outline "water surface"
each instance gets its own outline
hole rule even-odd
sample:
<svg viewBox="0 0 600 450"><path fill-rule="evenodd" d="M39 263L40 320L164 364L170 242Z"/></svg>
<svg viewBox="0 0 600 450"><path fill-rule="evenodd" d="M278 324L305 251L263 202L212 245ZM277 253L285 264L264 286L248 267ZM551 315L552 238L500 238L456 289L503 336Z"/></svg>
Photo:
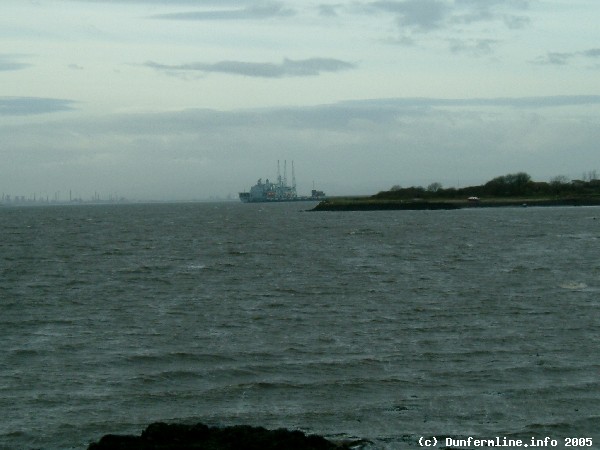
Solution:
<svg viewBox="0 0 600 450"><path fill-rule="evenodd" d="M419 448L419 436L541 438L549 436L562 444L565 437L591 437L600 443L600 363L599 262L600 208L512 208L439 211L303 212L313 204L248 204L226 203L6 208L0 209L0 411L0 449L82 449L105 433L138 433L153 421L204 422L213 425L244 424L293 428L334 438L358 437L372 440L374 449Z"/></svg>

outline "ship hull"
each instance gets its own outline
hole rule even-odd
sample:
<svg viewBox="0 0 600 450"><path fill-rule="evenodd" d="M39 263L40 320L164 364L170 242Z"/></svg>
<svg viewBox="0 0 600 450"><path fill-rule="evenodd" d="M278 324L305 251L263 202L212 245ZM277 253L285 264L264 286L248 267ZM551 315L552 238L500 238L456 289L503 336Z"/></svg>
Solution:
<svg viewBox="0 0 600 450"><path fill-rule="evenodd" d="M320 201L324 198L303 197L299 197L284 199L260 199L254 198L254 199L241 195L246 193L240 193L240 200L244 203L272 203L295 202L319 201Z"/></svg>

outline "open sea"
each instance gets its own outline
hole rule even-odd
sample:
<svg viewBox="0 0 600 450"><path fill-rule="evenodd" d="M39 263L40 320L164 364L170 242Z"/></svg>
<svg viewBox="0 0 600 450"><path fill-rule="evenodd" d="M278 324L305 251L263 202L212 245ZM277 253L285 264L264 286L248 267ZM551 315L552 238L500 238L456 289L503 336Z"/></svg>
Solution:
<svg viewBox="0 0 600 450"><path fill-rule="evenodd" d="M260 204L222 203L192 203L27 207L0 207L0 450L43 450L83 449L106 433L137 434L154 421L231 425L240 424L300 430L334 439L367 439L367 449L417 449L434 438L441 449L449 439L551 439L558 448L600 448L600 207L466 209L447 211L304 212L314 203Z"/></svg>

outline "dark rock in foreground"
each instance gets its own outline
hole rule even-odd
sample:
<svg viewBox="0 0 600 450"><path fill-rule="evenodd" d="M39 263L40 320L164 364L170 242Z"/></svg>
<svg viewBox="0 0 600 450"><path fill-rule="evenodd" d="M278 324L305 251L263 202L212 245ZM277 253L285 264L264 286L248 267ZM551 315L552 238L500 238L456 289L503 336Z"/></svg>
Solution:
<svg viewBox="0 0 600 450"><path fill-rule="evenodd" d="M234 426L221 428L208 426L203 424L190 425L155 423L150 425L142 432L141 436L121 435L106 435L97 443L90 444L87 450L219 450L336 450L351 449L347 444L337 444L318 436L308 436L301 432L282 429L272 431L261 427L241 426Z"/></svg>

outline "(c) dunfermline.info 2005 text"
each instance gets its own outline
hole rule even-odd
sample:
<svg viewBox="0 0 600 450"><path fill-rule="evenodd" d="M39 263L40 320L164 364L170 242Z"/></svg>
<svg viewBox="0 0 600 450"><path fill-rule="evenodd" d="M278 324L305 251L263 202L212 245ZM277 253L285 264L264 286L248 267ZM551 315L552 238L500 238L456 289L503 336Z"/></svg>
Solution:
<svg viewBox="0 0 600 450"><path fill-rule="evenodd" d="M557 447L559 443L559 439L553 439L549 437L539 438L532 437L528 440L516 439L511 439L504 437L495 437L491 439L483 439L470 437L464 438L455 438L447 437L443 440L439 440L435 437L420 437L419 444L422 447L437 447L438 443L448 446L479 447L521 447L525 448L546 447ZM566 438L562 441L565 447L581 448L588 447L592 447L593 443L592 438L580 438L575 437L571 438Z"/></svg>

